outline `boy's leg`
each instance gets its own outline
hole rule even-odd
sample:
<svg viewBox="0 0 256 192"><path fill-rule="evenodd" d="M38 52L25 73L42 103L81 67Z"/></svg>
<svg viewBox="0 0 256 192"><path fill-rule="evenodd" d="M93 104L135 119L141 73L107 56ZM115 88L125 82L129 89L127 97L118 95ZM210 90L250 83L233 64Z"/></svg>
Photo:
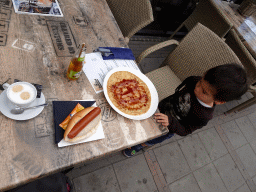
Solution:
<svg viewBox="0 0 256 192"><path fill-rule="evenodd" d="M174 133L169 133L165 135L159 137L146 142L144 143L148 146L151 146L162 142L167 139L168 139L174 136Z"/></svg>
<svg viewBox="0 0 256 192"><path fill-rule="evenodd" d="M134 156L134 155L145 147L148 146L143 143L141 144L139 144L130 148L128 148L122 151L123 155L127 157L131 157Z"/></svg>
<svg viewBox="0 0 256 192"><path fill-rule="evenodd" d="M131 157L136 154L136 152L140 151L141 150L145 147L150 146L152 146L158 143L160 143L167 139L171 138L174 134L175 133L169 133L165 135L164 135L152 140L146 142L132 147L130 148L126 148L128 149L123 150L123 154L127 157Z"/></svg>
<svg viewBox="0 0 256 192"><path fill-rule="evenodd" d="M132 147L124 150L122 151L125 156L128 157L132 157L137 152L141 150L145 147L152 146L158 143L160 143L167 139L171 138L174 134L173 133L169 133L167 134L162 136L155 139L149 141ZM170 108L171 97L169 98L170 97L166 98L159 103L158 107L160 111L160 112L165 114L166 110L166 106L168 110L168 108Z"/></svg>

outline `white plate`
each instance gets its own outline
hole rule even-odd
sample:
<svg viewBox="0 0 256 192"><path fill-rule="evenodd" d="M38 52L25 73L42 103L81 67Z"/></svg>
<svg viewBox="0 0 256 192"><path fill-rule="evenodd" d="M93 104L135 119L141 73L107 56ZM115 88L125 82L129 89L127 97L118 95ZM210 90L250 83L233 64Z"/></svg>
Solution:
<svg viewBox="0 0 256 192"><path fill-rule="evenodd" d="M7 99L6 92L6 90L5 90L1 93L0 98L0 110L2 113L2 114L11 119L18 120L26 120L31 119L35 117L41 113L44 108L44 106L33 109L29 109L24 111L22 114L18 114L16 115L11 113L10 110L16 107ZM29 106L34 106L42 104L46 103L45 102L45 98L42 92L41 91L41 96L40 98L36 98Z"/></svg>
<svg viewBox="0 0 256 192"><path fill-rule="evenodd" d="M115 68L107 73L107 74L104 79L103 86L103 88L104 94L108 102L114 110L123 116L130 119L139 120L146 119L150 117L154 114L157 109L158 105L158 94L156 89L152 82L143 74L138 70L126 67L118 67L120 68ZM151 97L151 102L150 109L145 113L144 114L135 116L126 114L121 111L116 107L114 105L111 101L108 95L107 90L107 82L110 76L117 71L127 71L135 75L141 79L148 87L150 91Z"/></svg>

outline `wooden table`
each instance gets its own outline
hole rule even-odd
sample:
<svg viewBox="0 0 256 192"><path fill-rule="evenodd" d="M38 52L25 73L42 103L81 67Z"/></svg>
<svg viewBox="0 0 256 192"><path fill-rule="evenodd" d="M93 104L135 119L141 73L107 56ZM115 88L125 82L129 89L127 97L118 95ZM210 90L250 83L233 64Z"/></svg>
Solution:
<svg viewBox="0 0 256 192"><path fill-rule="evenodd" d="M102 92L96 95L86 76L83 73L78 81L69 81L65 75L73 52L78 43L86 43L88 53L101 46L127 47L120 30L105 0L59 0L60 5L64 15L64 18L51 17L33 16L29 15L15 14L12 5L11 0L0 0L0 62L1 66L0 75L0 83L3 83L6 79L11 78L11 84L15 79L43 85L43 93L48 101L59 100L67 101L70 100L78 100L95 99L98 106L102 108L106 109L104 115L109 119L103 119L102 123L106 139L62 148L58 148L54 141L53 111L52 106L46 107L41 114L31 120L21 121L11 120L0 113L0 153L1 157L0 166L0 190L6 190L44 176L67 169L69 167L81 164L91 159L103 156L113 152L118 151L160 136L168 132L166 128L161 128L152 117L141 121L134 121L121 116L111 109ZM21 43L25 41L29 46L21 48L13 46L13 43Z"/></svg>
<svg viewBox="0 0 256 192"><path fill-rule="evenodd" d="M233 5L226 2L227 1L214 0L218 7L227 17L233 25L234 28L240 37L242 41L247 48L256 60L256 15L253 15L249 17L242 16L237 10L239 6L240 5L233 4ZM252 24L251 26L247 25L251 23ZM253 27L255 27L254 29L253 31Z"/></svg>

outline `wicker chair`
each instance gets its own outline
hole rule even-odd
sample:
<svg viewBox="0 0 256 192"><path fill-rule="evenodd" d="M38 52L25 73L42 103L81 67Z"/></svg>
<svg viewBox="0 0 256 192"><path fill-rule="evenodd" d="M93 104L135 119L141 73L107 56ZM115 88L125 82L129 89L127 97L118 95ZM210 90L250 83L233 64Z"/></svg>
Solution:
<svg viewBox="0 0 256 192"><path fill-rule="evenodd" d="M106 0L118 24L122 33L125 38L126 43L128 43L130 38L137 32L141 29L149 24L154 21L152 8L151 5L150 0Z"/></svg>
<svg viewBox="0 0 256 192"><path fill-rule="evenodd" d="M226 37L226 41L225 41L238 57L245 68L247 72L248 78L248 82L250 86L249 92L250 90L254 96L254 97L245 102L226 112L227 114L232 112L235 111L239 111L248 107L256 103L256 87L252 86L256 81L256 61L252 56L250 53L243 44L239 37L233 28L228 33Z"/></svg>
<svg viewBox="0 0 256 192"><path fill-rule="evenodd" d="M148 73L146 75L153 83L157 89L160 101L165 98L171 95L175 92L176 87L187 77L192 75L201 76L209 69L216 66L225 64L230 63L235 63L242 64L236 55L228 46L223 40L210 30L206 27L199 23L182 39L180 43L175 40L169 40L158 44L149 48L140 54L136 61L139 66L140 61L148 55L153 52L163 47L171 45L176 43L177 46L166 58L159 68Z"/></svg>
<svg viewBox="0 0 256 192"><path fill-rule="evenodd" d="M189 32L198 22L210 29L220 37L223 38L231 28L233 26L226 16L219 10L214 2L214 0L200 0L192 14L177 28L171 36L170 39L172 39L175 34L176 34L184 25Z"/></svg>

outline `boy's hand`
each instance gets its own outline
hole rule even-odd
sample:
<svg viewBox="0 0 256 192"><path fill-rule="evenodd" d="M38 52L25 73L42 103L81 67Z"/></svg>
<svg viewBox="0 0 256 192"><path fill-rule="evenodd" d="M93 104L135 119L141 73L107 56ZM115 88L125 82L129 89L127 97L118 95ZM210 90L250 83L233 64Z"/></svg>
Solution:
<svg viewBox="0 0 256 192"><path fill-rule="evenodd" d="M160 113L155 113L155 117L154 117L157 121L158 122L162 124L164 126L168 126L169 124L168 116L164 114Z"/></svg>

